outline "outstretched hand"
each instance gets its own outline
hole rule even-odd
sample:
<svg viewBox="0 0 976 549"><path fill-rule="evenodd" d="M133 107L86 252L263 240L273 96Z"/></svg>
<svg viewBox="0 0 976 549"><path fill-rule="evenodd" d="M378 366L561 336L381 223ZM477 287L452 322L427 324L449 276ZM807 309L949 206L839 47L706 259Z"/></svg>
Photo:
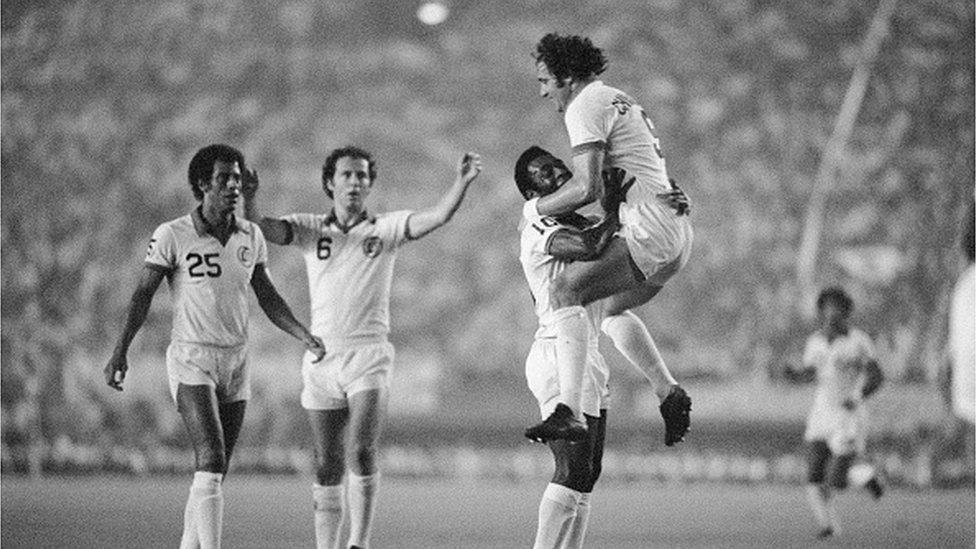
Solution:
<svg viewBox="0 0 976 549"><path fill-rule="evenodd" d="M625 202L627 193L636 181L636 177L631 177L627 180L628 173L621 168L609 168L601 172L604 185L604 192L601 202L601 206L606 214L615 214L618 210L620 203Z"/></svg>
<svg viewBox="0 0 976 549"><path fill-rule="evenodd" d="M475 179L479 175L483 168L480 154L472 152L467 152L460 161L458 167L458 172L459 176L465 183L469 183Z"/></svg>
<svg viewBox="0 0 976 549"><path fill-rule="evenodd" d="M242 193L245 199L252 199L256 194L259 187L259 179L257 171L258 170L246 168L242 175Z"/></svg>

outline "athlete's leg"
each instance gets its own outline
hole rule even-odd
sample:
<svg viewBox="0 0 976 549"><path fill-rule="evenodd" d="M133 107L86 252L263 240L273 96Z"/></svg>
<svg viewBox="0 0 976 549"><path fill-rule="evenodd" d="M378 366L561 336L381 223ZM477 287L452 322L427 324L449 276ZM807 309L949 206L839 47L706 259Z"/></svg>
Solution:
<svg viewBox="0 0 976 549"><path fill-rule="evenodd" d="M388 394L387 389L369 389L357 392L349 397L350 422L349 475L348 491L350 523L350 533L349 546L368 547L380 475L377 466L377 456L382 423L387 408Z"/></svg>
<svg viewBox="0 0 976 549"><path fill-rule="evenodd" d="M243 422L247 401L242 400L240 401L219 404L218 410L221 424L224 435L225 455L225 467L223 473L225 481L229 467L230 459L239 436Z"/></svg>
<svg viewBox="0 0 976 549"><path fill-rule="evenodd" d="M607 415L607 409L601 409L599 418L586 416L588 427L588 440L582 444L588 445L587 455L589 460L588 470L590 474L585 485L581 489L576 511L564 548L582 548L587 528L590 512L590 500L592 491L602 471L602 461L605 438Z"/></svg>
<svg viewBox="0 0 976 549"><path fill-rule="evenodd" d="M345 468L344 447L344 435L349 416L349 410L345 408L323 410L311 409L307 410L312 432L316 474L316 483L313 487L314 517L316 544L317 549L337 549L339 545L339 536L343 518L344 505L343 478Z"/></svg>
<svg viewBox="0 0 976 549"><path fill-rule="evenodd" d="M829 537L839 532L839 528L831 499L832 494L827 482L827 472L831 454L826 441L818 440L809 443L807 451L808 483L806 487L807 499L813 513L819 529L818 536L823 537Z"/></svg>
<svg viewBox="0 0 976 549"><path fill-rule="evenodd" d="M590 485L591 471L591 445L589 440L574 442L563 440L552 440L548 443L554 459L554 473L544 492L539 505L537 531L534 545L534 549L569 547L570 537L576 522L578 508L580 500ZM594 434L588 431L587 436L590 437ZM588 422L593 418L585 416Z"/></svg>
<svg viewBox="0 0 976 549"><path fill-rule="evenodd" d="M584 304L624 291L637 288L643 283L643 276L633 263L625 239L614 238L599 259L592 261L570 263L553 281L550 291L550 298L554 308L553 320L557 346L556 359L562 403L568 406L577 418L582 417L581 400L589 327Z"/></svg>
<svg viewBox="0 0 976 549"><path fill-rule="evenodd" d="M195 454L195 472L184 516L184 531L180 547L220 548L223 502L221 486L222 477L227 465L226 447L215 389L207 385L187 385L179 383L176 393L177 406L187 428Z"/></svg>

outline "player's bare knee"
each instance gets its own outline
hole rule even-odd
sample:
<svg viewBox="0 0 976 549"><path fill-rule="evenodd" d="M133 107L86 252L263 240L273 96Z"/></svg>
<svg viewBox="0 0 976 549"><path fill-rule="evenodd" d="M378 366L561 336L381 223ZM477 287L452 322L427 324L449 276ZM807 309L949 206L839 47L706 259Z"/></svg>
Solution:
<svg viewBox="0 0 976 549"><path fill-rule="evenodd" d="M217 473L226 473L228 463L222 447L220 448L205 448L199 449L195 452L196 464L196 470Z"/></svg>
<svg viewBox="0 0 976 549"><path fill-rule="evenodd" d="M350 457L352 470L359 475L367 475L371 474L375 471L376 453L376 449L375 445L369 444L355 446Z"/></svg>

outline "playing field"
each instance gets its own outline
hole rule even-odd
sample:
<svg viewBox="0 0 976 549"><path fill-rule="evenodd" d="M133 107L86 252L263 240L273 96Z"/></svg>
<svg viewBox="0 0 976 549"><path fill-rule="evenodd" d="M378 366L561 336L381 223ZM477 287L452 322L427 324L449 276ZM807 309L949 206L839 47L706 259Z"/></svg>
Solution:
<svg viewBox="0 0 976 549"><path fill-rule="evenodd" d="M861 494L846 494L839 503L846 529L842 537L830 542L817 542L800 486L773 485L624 483L616 482L598 486L592 501L593 510L586 546L592 548L699 547L703 548L748 547L974 547L974 494L972 490L926 491L892 490L878 503ZM165 477L146 479L101 477L53 478L32 482L20 477L5 476L2 481L2 548L27 547L116 548L177 547L184 504L190 477ZM377 548L529 548L534 534L537 503L545 482L517 484L513 482L385 479L372 545ZM225 486L224 546L230 548L266 548L313 547L309 482L299 477L238 476L231 476Z"/></svg>

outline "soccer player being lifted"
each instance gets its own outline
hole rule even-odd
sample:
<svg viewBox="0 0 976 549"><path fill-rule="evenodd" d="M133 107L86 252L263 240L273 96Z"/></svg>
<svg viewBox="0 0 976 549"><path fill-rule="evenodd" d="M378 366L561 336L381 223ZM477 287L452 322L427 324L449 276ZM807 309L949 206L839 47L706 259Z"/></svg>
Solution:
<svg viewBox="0 0 976 549"><path fill-rule="evenodd" d="M154 295L164 278L169 281L173 302L172 340L165 355L170 391L189 433L195 455L195 473L185 509L181 548L220 548L223 505L222 481L242 425L250 387L246 347L248 319L248 287L253 289L260 307L275 325L304 343L312 360L321 360L325 352L322 342L295 318L266 272L267 247L259 226L233 216L241 190L242 171L246 169L243 153L227 145L210 145L199 150L189 163L188 183L199 204L191 213L161 225L153 233L136 290L132 297L122 334L104 371L108 385L120 391L128 369L127 354L132 340L144 322Z"/></svg>
<svg viewBox="0 0 976 549"><path fill-rule="evenodd" d="M366 201L377 177L377 165L370 153L355 146L332 150L324 163L321 182L323 191L334 204L326 214L297 213L278 218L260 216L257 205L258 177L253 171L245 174L245 211L247 218L258 222L271 243L296 246L304 253L310 294L312 331L326 342L330 354L318 365L307 354L302 365L303 389L300 400L310 419L316 464L316 482L313 486L315 532L318 549L339 548L339 536L345 510L350 516L349 547L368 547L379 479L377 456L381 424L387 405L395 351L388 339L390 295L396 256L402 244L423 237L448 222L459 207L468 188L482 170L480 155L468 152L458 161L456 178L441 199L431 207L416 212L404 210L375 215L367 212ZM348 460L348 489L343 486Z"/></svg>
<svg viewBox="0 0 976 549"><path fill-rule="evenodd" d="M526 430L526 436L534 440L585 439L586 424L582 420L582 388L590 330L585 305L608 297L606 331L614 341L639 340L643 343L634 347L650 351L640 356L626 356L632 362L643 364L649 372L665 368L652 337L636 316L622 313L648 302L688 260L693 238L690 220L657 196L672 191L660 145L648 116L633 98L597 79L608 63L601 50L584 37L548 34L538 42L534 56L541 97L553 101L558 111L563 113L572 151L572 178L552 193L530 199L523 208L526 219L567 214L599 199L604 192L601 172L609 168L620 168L636 179L619 208L621 238L613 238L599 256L591 261L569 263L553 280L549 289L561 398L550 417ZM674 382L654 386L668 430L681 440L690 409L690 397Z"/></svg>
<svg viewBox="0 0 976 549"><path fill-rule="evenodd" d="M624 194L624 171L615 170L604 172L606 190L600 203L608 215L597 224L574 212L557 216L533 216L524 212L520 224L520 261L532 294L539 325L525 365L526 382L538 402L542 417L548 417L560 403L560 376L556 365L557 345L552 321L554 311L548 294L551 284L572 262L590 261L597 257L613 239L618 228L617 207ZM605 330L621 318L606 318L604 312L609 302L601 299L586 306L586 320L589 327L580 404L587 427L582 440L538 439L549 443L555 462L554 474L543 495L539 508L535 549L582 547L590 511L590 495L601 471L606 428L609 370L599 350L598 335L602 325ZM529 147L517 160L514 176L518 189L526 200L549 195L571 178L572 174L562 161L539 147ZM634 364L656 389L678 386L661 361L652 363ZM655 352L639 346L646 344L647 338L626 338L613 341L625 356L640 356ZM677 210L688 212L687 197L678 189L661 197ZM686 422L666 435L667 445L680 440L688 426ZM628 321L643 325L631 312L624 312Z"/></svg>
<svg viewBox="0 0 976 549"><path fill-rule="evenodd" d="M819 528L818 537L825 538L838 534L840 527L833 503L833 492L847 487L850 482L868 489L875 498L880 498L883 490L874 467L857 459L864 453L867 424L867 413L863 402L876 392L884 378L877 361L873 343L867 334L848 325L854 302L842 288L827 288L820 293L816 303L819 328L807 340L803 356L803 367L815 370L816 386L814 402L808 416L804 439L808 446L808 477L807 496Z"/></svg>

